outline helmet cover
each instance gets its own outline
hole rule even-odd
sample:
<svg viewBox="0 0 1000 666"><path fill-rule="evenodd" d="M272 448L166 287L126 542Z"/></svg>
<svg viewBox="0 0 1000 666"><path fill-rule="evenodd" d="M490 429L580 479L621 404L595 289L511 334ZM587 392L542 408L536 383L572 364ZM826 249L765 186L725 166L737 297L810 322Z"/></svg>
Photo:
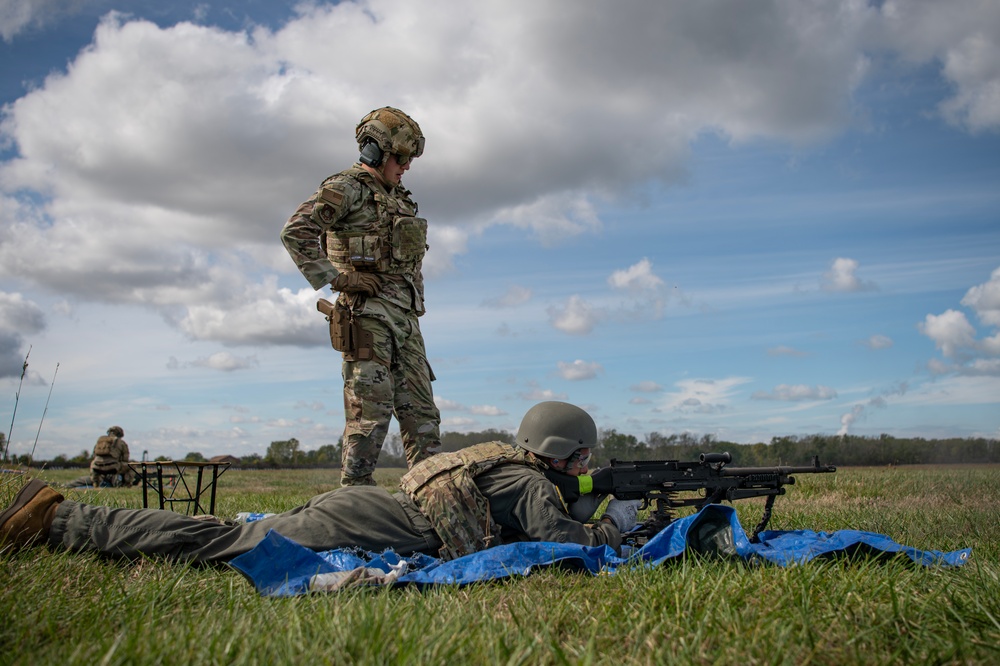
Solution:
<svg viewBox="0 0 1000 666"><path fill-rule="evenodd" d="M555 459L565 459L578 449L595 447L597 443L597 427L592 417L584 409L568 403L553 401L545 401L537 404L527 411L521 422L516 439L517 444L527 450L545 457Z"/></svg>
<svg viewBox="0 0 1000 666"><path fill-rule="evenodd" d="M403 163L422 154L424 147L424 137L418 124L405 113L392 107L384 107L372 111L363 118L356 127L356 138L360 149L367 143L374 142L387 154L393 154L404 159Z"/></svg>

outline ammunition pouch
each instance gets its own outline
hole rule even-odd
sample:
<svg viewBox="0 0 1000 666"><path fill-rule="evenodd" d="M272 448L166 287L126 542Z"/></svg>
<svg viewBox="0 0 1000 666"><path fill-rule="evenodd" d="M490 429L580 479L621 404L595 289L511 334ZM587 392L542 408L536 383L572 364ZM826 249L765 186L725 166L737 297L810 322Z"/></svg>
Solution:
<svg viewBox="0 0 1000 666"><path fill-rule="evenodd" d="M383 247L382 239L376 235L351 236L348 241L348 262L355 270L371 272L376 271L384 271L387 266L386 256Z"/></svg>
<svg viewBox="0 0 1000 666"><path fill-rule="evenodd" d="M332 303L325 299L320 299L317 303L317 309L326 316L329 323L329 332L332 346L335 350L343 353L345 360L352 361L370 360L374 358L374 342L372 333L362 328L359 320L355 318L351 310L340 302Z"/></svg>
<svg viewBox="0 0 1000 666"><path fill-rule="evenodd" d="M421 261L427 249L427 222L425 218L403 216L395 218L392 223L391 234L391 253L394 260L405 264L414 263Z"/></svg>

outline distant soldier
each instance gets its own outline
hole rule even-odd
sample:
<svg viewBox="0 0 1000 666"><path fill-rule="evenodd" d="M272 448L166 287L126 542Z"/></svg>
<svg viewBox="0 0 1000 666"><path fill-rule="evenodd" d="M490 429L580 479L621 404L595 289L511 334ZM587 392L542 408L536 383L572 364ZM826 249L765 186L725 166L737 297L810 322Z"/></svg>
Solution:
<svg viewBox="0 0 1000 666"><path fill-rule="evenodd" d="M433 400L430 369L418 319L425 312L422 262L427 246L427 220L418 216L417 206L400 180L423 150L425 138L415 120L396 108L386 107L369 112L355 128L361 157L353 167L327 178L311 198L299 206L281 230L281 240L298 268L314 290L329 286L339 294L335 304L321 299L318 307L328 316L332 345L343 354L345 425L342 454L342 485L375 485L372 475L393 415L398 420L408 466L412 466L440 450L440 414Z"/></svg>
<svg viewBox="0 0 1000 666"><path fill-rule="evenodd" d="M123 485L128 486L134 485L134 473L128 464L130 457L128 445L123 438L124 432L120 426L112 426L107 430L107 434L98 438L94 451L94 456L90 465L92 483L95 488L101 486L103 482L107 481L113 486Z"/></svg>

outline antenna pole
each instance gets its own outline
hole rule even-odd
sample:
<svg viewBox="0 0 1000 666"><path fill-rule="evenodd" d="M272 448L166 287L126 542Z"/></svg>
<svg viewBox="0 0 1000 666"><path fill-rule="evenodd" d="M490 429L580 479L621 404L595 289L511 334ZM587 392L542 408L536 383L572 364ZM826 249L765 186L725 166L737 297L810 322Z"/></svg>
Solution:
<svg viewBox="0 0 1000 666"><path fill-rule="evenodd" d="M21 389L28 366L28 359L32 347L29 344L29 349L25 357L22 368L18 389L15 395L15 404L13 409L11 422L3 454L3 462L7 463L7 458L12 432L13 425L16 414Z"/></svg>
<svg viewBox="0 0 1000 666"><path fill-rule="evenodd" d="M55 381L59 366L58 361L57 363L50 388L38 429L31 453L30 458L31 462L34 463L34 454L37 444L40 432L48 407Z"/></svg>

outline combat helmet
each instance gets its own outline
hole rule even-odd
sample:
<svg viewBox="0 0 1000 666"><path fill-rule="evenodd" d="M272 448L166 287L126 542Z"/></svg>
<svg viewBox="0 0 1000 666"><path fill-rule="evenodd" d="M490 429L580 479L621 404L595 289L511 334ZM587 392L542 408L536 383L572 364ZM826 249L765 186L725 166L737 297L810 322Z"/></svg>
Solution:
<svg viewBox="0 0 1000 666"><path fill-rule="evenodd" d="M527 411L522 420L516 436L516 443L524 449L545 457L555 459L564 459L580 448L594 448L597 443L597 427L592 417L584 410L574 405L556 401L545 401L537 404Z"/></svg>
<svg viewBox="0 0 1000 666"><path fill-rule="evenodd" d="M122 427L116 425L109 428L108 427L107 434L112 435L119 437L124 437L124 432Z"/></svg>
<svg viewBox="0 0 1000 666"><path fill-rule="evenodd" d="M423 152L425 140L419 126L410 116L398 109L391 107L385 107L371 111L356 126L356 138L362 154L361 161L376 168L381 165L386 154L394 154L401 165L405 164L410 160L420 156Z"/></svg>

